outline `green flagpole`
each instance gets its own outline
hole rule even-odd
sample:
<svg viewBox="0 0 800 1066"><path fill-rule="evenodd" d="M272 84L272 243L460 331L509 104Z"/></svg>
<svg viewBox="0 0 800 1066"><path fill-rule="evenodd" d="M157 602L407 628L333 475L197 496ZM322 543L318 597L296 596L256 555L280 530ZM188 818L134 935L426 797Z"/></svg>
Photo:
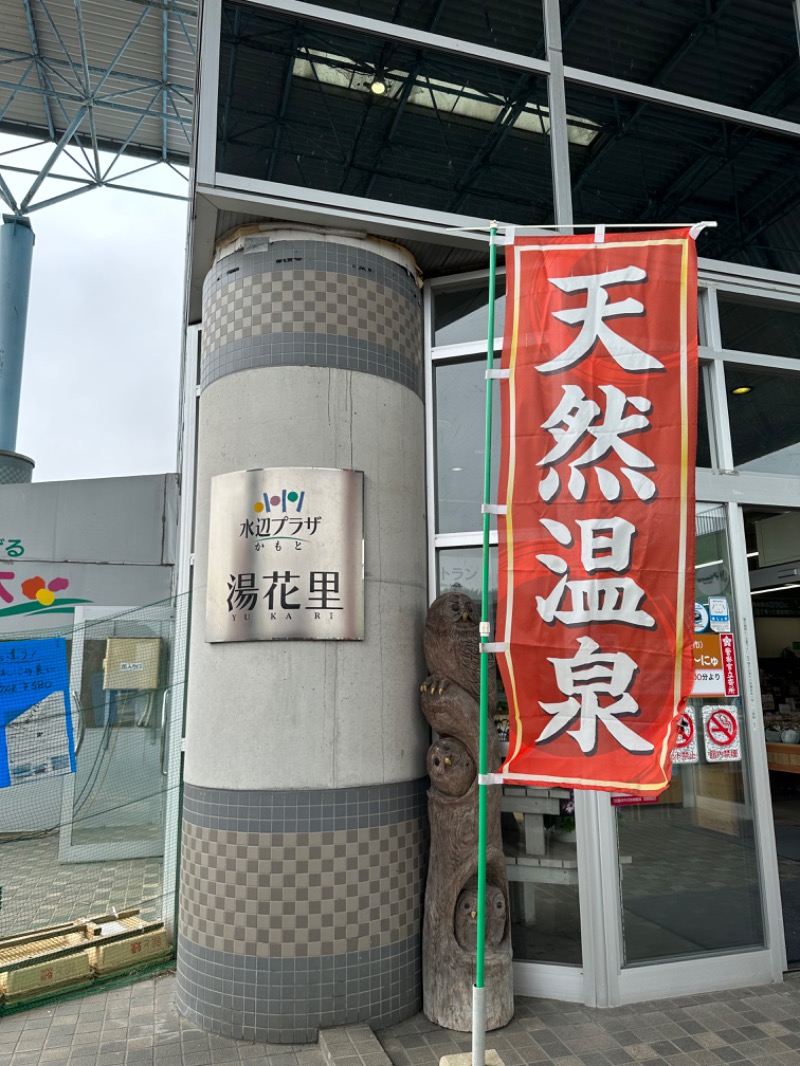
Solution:
<svg viewBox="0 0 800 1066"><path fill-rule="evenodd" d="M488 654L481 652L480 664L479 763L477 869L477 922L475 983L473 989L472 1032L472 1066L485 1066L485 1026L486 1020L484 975L485 955L487 815L487 785L484 778L487 773L488 694ZM481 644L488 643L490 634L489 605L490 500L491 486L492 389L492 378L494 343L494 319L497 247L496 243L497 225L494 221L490 229L490 265L489 272L485 418L483 501L483 536L480 640Z"/></svg>

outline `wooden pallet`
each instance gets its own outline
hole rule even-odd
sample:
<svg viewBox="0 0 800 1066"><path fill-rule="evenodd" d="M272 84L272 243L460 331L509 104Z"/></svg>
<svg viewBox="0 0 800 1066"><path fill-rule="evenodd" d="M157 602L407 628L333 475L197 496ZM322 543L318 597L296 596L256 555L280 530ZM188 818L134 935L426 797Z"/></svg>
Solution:
<svg viewBox="0 0 800 1066"><path fill-rule="evenodd" d="M126 969L149 964L170 956L171 947L166 929L161 922L146 922L139 918L139 909L130 909L117 913L100 915L89 919L38 929L0 939L0 1002L13 1003L45 994L49 991L83 987L97 978Z"/></svg>

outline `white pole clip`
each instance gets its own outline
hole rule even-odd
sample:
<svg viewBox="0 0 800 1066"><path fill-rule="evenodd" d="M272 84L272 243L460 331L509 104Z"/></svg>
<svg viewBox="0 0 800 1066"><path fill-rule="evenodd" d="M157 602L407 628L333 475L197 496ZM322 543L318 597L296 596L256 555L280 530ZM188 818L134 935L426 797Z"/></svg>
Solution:
<svg viewBox="0 0 800 1066"><path fill-rule="evenodd" d="M510 370L508 369L493 368L485 370L485 378L488 380L492 379L495 380L505 380L510 378Z"/></svg>
<svg viewBox="0 0 800 1066"><path fill-rule="evenodd" d="M694 224L689 231L690 238L695 239L704 228L716 228L718 223L715 221L703 221Z"/></svg>
<svg viewBox="0 0 800 1066"><path fill-rule="evenodd" d="M482 514L506 515L508 506L500 504L482 504L481 510Z"/></svg>

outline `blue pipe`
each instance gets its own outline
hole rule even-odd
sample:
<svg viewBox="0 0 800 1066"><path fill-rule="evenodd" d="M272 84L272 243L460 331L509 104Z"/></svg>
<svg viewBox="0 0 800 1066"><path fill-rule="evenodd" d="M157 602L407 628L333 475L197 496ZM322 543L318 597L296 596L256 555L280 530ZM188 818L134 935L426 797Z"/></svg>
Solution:
<svg viewBox="0 0 800 1066"><path fill-rule="evenodd" d="M30 286L32 255L35 237L28 218L4 215L0 233L0 451L15 452L16 444L27 314Z"/></svg>

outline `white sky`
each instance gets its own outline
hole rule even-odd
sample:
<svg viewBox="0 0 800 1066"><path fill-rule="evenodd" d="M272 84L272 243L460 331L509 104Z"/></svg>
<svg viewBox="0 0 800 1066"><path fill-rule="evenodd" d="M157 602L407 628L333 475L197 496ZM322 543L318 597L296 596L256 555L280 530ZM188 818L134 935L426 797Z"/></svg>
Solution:
<svg viewBox="0 0 800 1066"><path fill-rule="evenodd" d="M187 203L112 189L96 189L29 215L36 236L16 450L35 460L34 481L123 476L176 470L183 282ZM164 168L156 168L142 177L149 185L185 195L187 184ZM58 195L75 186L54 180L44 183L36 199ZM33 178L3 174L18 201ZM0 154L23 142L0 135ZM0 155L0 161L22 166L22 156ZM128 160L125 169L138 164Z"/></svg>

